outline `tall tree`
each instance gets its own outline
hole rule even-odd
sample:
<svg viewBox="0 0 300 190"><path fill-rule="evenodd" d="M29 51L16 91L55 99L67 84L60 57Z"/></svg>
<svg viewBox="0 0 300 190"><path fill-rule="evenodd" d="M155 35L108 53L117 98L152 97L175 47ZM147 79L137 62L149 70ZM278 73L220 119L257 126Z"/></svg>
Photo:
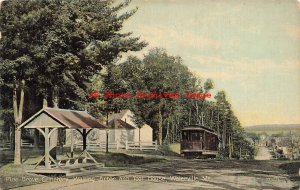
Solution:
<svg viewBox="0 0 300 190"><path fill-rule="evenodd" d="M128 89L130 89L134 95L137 91L151 93L151 92L159 94L171 92L175 93L179 93L179 95L184 95L185 90L188 90L190 79L192 75L189 71L187 67L182 64L182 58L171 56L167 54L166 50L162 49L152 49L144 58L144 59L140 61L136 58L130 57L128 61L120 65L122 72L123 70L122 76L128 85ZM169 118L171 122L170 116L174 116L175 112L180 108L180 98L136 98L131 102L134 106L132 108L136 116L139 123L143 121L153 126L154 132L154 138L158 140L159 144L162 144L164 136L171 125L166 122Z"/></svg>
<svg viewBox="0 0 300 190"><path fill-rule="evenodd" d="M2 31L2 38L0 41L0 77L4 84L10 84L14 97L19 91L20 95L13 99L23 104L23 86L26 85L30 91L34 91L48 99L51 103L53 98L52 93L55 87L59 88L60 104L64 107L75 106L76 109L81 105L80 102L86 101L87 87L94 75L99 73L103 67L111 64L120 56L122 52L133 51L138 51L146 45L145 41L140 43L139 38L131 37L131 33L120 33L123 23L135 13L136 9L129 11L120 13L120 11L128 5L130 1L125 1L114 6L114 1L108 0L101 1L95 0L89 0L85 1L77 0L57 0L51 1L33 0L27 0L21 1L11 0L2 2L2 9L0 15L0 31ZM20 104L19 108L14 105L15 113L20 118L15 118L16 126L21 122L22 109L23 105Z"/></svg>

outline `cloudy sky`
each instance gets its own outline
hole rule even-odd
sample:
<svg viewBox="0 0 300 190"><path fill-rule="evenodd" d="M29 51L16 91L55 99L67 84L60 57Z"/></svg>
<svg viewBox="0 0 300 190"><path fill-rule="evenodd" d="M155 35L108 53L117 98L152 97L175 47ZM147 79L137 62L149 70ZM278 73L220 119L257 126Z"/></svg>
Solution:
<svg viewBox="0 0 300 190"><path fill-rule="evenodd" d="M213 78L216 89L213 94L218 90L225 90L236 114L244 126L259 124L281 124L300 123L300 3L296 0L207 0L133 0L131 7L139 6L138 12L125 23L124 31L131 31L145 41L149 42L149 46L136 55L140 56L150 48L157 47L164 47L171 55L179 55L184 59L184 63L195 73L204 78Z"/></svg>
<svg viewBox="0 0 300 190"><path fill-rule="evenodd" d="M236 114L244 126L259 124L281 124L300 123L300 5L299 0L192 0L133 0L131 7L139 7L138 12L125 23L124 31L132 31L136 36L140 36L142 40L149 42L149 46L139 53L133 55L141 56L154 47L164 47L171 55L179 55L184 59L184 63L196 74L204 78L212 78L215 83L214 95L218 90L225 90Z"/></svg>

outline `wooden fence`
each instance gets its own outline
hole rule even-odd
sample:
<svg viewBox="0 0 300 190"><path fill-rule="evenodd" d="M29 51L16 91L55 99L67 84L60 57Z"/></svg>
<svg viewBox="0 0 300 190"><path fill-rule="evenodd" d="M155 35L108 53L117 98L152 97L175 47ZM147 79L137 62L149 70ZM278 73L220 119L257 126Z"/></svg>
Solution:
<svg viewBox="0 0 300 190"><path fill-rule="evenodd" d="M132 142L134 141L126 141L122 143L118 141L110 143L108 143L108 148L110 149L121 150L119 149L132 150L155 150L155 152L158 148L158 146L157 141L152 141L148 142L140 141ZM87 149L90 150L94 150L105 149L106 147L106 142L87 142ZM76 144L75 145L76 148L81 148L82 150L83 144L84 143L80 142Z"/></svg>
<svg viewBox="0 0 300 190"><path fill-rule="evenodd" d="M155 150L155 152L158 148L158 146L157 141L151 141L147 142L143 141L126 141L123 143L116 141L117 142L109 143L108 144L108 148L110 149L121 150L119 149L132 150ZM93 150L106 149L106 142L96 142L98 143L92 142L87 142L87 149L89 150ZM34 144L26 140L21 140L21 144L22 148L33 148ZM0 148L5 149L9 149L10 147L10 143L11 142L2 140L0 146ZM80 143L75 144L75 148L81 148L81 150L83 146L82 142L78 142Z"/></svg>
<svg viewBox="0 0 300 190"><path fill-rule="evenodd" d="M5 140L1 140L0 148L5 149L9 149L11 145L10 146L10 141ZM26 148L31 148L33 147L33 143L28 142L30 141L25 140L21 140L21 147Z"/></svg>

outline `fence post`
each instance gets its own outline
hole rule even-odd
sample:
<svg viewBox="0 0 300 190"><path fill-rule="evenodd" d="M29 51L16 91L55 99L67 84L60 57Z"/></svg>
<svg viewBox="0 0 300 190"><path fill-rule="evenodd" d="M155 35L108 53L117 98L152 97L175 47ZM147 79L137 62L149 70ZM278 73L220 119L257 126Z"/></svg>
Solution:
<svg viewBox="0 0 300 190"><path fill-rule="evenodd" d="M142 149L142 145L141 141L139 141L140 149L141 151Z"/></svg>
<svg viewBox="0 0 300 190"><path fill-rule="evenodd" d="M157 144L157 140L155 140L155 150L156 152L158 148Z"/></svg>
<svg viewBox="0 0 300 190"><path fill-rule="evenodd" d="M116 144L116 149L119 150L119 139L117 139Z"/></svg>
<svg viewBox="0 0 300 190"><path fill-rule="evenodd" d="M127 151L129 147L128 146L128 140L127 141L126 139L125 144L126 142L125 147Z"/></svg>

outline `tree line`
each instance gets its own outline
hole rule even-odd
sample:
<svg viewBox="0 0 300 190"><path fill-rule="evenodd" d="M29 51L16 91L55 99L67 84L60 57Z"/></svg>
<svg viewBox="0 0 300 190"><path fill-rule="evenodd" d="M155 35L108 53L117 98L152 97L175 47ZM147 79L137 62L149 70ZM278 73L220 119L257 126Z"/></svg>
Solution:
<svg viewBox="0 0 300 190"><path fill-rule="evenodd" d="M89 110L96 118L101 118L109 113L116 112L126 108L131 109L135 114L135 120L138 125L146 123L153 127L155 138L161 144L178 142L180 138L180 129L189 124L201 124L206 125L217 131L222 142L222 147L225 157L238 157L250 150L249 145L244 139L244 133L238 120L235 116L227 99L224 91L217 93L213 102L205 99L117 99L106 99L92 100L86 97L93 90L123 92L147 91L152 92L209 92L213 87L213 82L209 79L202 81L191 73L179 56L171 56L163 49L153 49L142 59L135 57L128 57L125 62L119 63L120 57L128 51L138 51L147 46L147 42L142 41L131 33L122 32L122 27L125 21L135 14L137 8L128 11L129 0L120 3L110 0L99 1L95 0L55 0L49 1L33 0L15 1L2 1L0 17L0 29L1 33L0 46L0 89L1 117L4 121L4 131L11 136L12 145L21 134L14 129L46 104L51 107L58 104L60 108L73 109L85 109L87 105Z"/></svg>
<svg viewBox="0 0 300 190"><path fill-rule="evenodd" d="M101 92L112 91L116 93L127 93L134 94L139 91L144 92L154 92L158 93L171 92L175 92L179 94L179 98L103 98L90 100L90 105L95 106L104 112L117 112L123 109L130 109L135 115L134 119L138 126L142 126L144 122L148 124L153 128L154 134L154 139L158 140L158 144L167 144L180 142L181 136L181 129L186 126L192 124L203 125L212 129L217 133L220 141L220 149L223 157L232 158L238 158L247 156L252 157L255 151L249 142L245 139L246 135L237 117L235 116L230 103L227 99L226 91L220 91L215 94L214 99L205 97L201 98L186 98L186 92L195 92L207 94L214 88L214 82L210 79L204 80L193 74L183 62L182 57L169 55L165 49L155 48L149 51L142 59L132 56L122 63L112 65L109 72L104 72L95 82L98 84L92 85L91 91L100 89ZM99 84L99 80L104 82Z"/></svg>

